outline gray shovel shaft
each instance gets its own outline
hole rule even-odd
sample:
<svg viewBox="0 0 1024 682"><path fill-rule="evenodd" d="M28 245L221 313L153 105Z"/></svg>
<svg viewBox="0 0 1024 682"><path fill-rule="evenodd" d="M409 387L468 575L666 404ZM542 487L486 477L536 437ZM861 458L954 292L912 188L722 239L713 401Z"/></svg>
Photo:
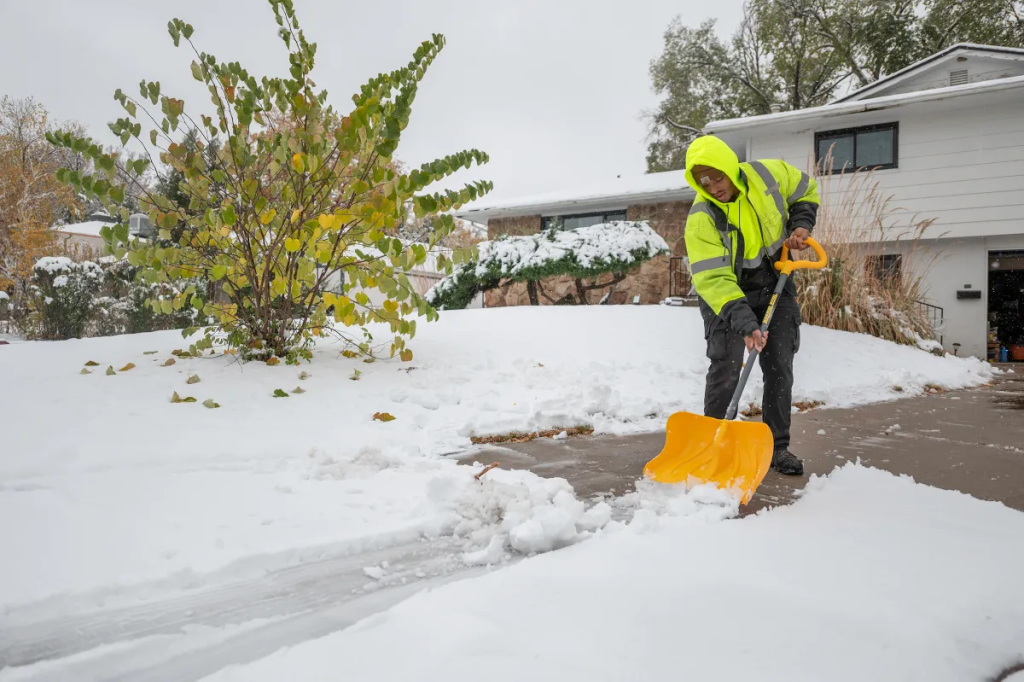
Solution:
<svg viewBox="0 0 1024 682"><path fill-rule="evenodd" d="M751 349L743 366L739 381L733 395L726 414L726 420L736 419L740 399L758 354L756 347ZM783 272L779 279L760 329L763 334L767 332L779 299L789 276Z"/></svg>

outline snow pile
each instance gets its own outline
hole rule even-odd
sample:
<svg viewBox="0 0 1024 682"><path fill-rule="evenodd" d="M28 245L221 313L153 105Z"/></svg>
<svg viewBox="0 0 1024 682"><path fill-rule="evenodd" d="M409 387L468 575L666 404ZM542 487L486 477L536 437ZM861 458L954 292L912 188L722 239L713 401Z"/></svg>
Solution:
<svg viewBox="0 0 1024 682"><path fill-rule="evenodd" d="M604 526L611 519L611 506L601 502L587 510L567 481L561 478L544 479L524 471L505 471L494 469L483 475L476 485L455 489L451 479L435 481L430 490L431 501L452 509L459 519L453 530L453 535L466 541L464 561L471 565L499 563L507 558L510 550L527 555L552 551L575 543Z"/></svg>
<svg viewBox="0 0 1024 682"><path fill-rule="evenodd" d="M932 682L990 679L1024 659L1024 584L1018 577L1024 559L1024 515L999 504L929 487L874 469L848 464L824 479L813 479L798 503L742 519L717 522L688 515L614 521L587 543L419 594L346 630L278 652L252 664L231 666L206 678L207 682L334 679L341 669L347 678L387 681L418 679L477 682L483 670L491 681L638 680L679 678L716 680L859 681L869 679L926 679ZM394 656L395 642L401 642L402 656Z"/></svg>
<svg viewBox="0 0 1024 682"><path fill-rule="evenodd" d="M474 436L591 425L599 435L659 431L673 411L701 411L707 361L699 311L665 306L550 306L448 312L436 323L420 325L410 363L381 359L371 364L340 356L341 342L321 342L311 363L299 367L240 364L232 357L176 358L171 351L188 346L177 331L6 346L0 356L0 412L3 416L3 456L0 461L0 547L18 548L0 563L0 607L68 591L82 592L166 579L173 586L195 585L203 574L297 563L309 552L330 553L457 533L463 553L491 551L469 559L484 562L512 552L537 552L576 543L622 509L587 511L562 484L493 470L475 480L476 470L439 458L471 447ZM870 337L803 326L793 399L824 402L828 406L856 405L923 392L929 383L951 390L988 383L993 369L976 359L937 356ZM760 402L763 380L755 366L743 402ZM376 411L396 416L388 423L372 419ZM173 393L196 402L171 403ZM202 406L208 398L221 406L216 410Z"/></svg>
<svg viewBox="0 0 1024 682"><path fill-rule="evenodd" d="M4 291L0 291L0 301L6 301L10 299L9 295L5 292Z"/></svg>

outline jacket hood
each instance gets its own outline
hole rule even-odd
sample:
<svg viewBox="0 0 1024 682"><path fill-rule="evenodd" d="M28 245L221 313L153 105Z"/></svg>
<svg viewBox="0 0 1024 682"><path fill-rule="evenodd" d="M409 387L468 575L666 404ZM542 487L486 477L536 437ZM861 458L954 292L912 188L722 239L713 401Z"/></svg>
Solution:
<svg viewBox="0 0 1024 682"><path fill-rule="evenodd" d="M709 135L704 135L695 139L687 149L685 177L690 185L704 200L724 208L724 204L713 198L695 179L692 174L692 168L699 165L709 166L725 173L739 190L741 195L745 194L745 187L740 178L740 167L737 155L728 145L719 138Z"/></svg>

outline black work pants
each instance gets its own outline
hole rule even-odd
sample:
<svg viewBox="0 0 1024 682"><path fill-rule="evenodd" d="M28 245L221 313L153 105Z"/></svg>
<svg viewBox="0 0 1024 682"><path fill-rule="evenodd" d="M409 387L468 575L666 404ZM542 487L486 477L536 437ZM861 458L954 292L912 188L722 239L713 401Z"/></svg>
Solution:
<svg viewBox="0 0 1024 682"><path fill-rule="evenodd" d="M793 296L783 295L779 300L768 330L768 341L758 358L764 378L764 390L762 402L763 420L773 432L775 451L789 447L792 405L793 363L795 353L799 350L801 317L799 306ZM743 337L728 327L721 319L708 337L707 354L711 362L706 381L705 415L722 420L726 415L731 398L738 383L746 351ZM767 301L764 296L748 296L748 301L759 320L763 320L767 310Z"/></svg>

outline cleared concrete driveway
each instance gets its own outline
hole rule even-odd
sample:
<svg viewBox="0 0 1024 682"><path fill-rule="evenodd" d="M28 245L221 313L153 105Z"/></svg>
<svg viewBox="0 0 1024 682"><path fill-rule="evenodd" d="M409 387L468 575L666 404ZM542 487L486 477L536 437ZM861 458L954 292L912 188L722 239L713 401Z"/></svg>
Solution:
<svg viewBox="0 0 1024 682"><path fill-rule="evenodd" d="M793 416L793 451L805 461L805 476L788 478L770 471L750 504L742 510L745 515L766 507L790 503L812 474L825 475L846 461L853 460L897 474L908 474L921 483L966 493L982 499L999 501L1024 512L1024 367L1018 366L1017 373L1002 375L993 386L967 391L942 393L851 409L822 409ZM503 468L532 470L540 475L567 478L581 497L620 495L631 491L646 462L659 453L664 441L663 432L626 437L588 437L556 441L544 438L524 443L482 447L458 458L463 461L498 462Z"/></svg>

